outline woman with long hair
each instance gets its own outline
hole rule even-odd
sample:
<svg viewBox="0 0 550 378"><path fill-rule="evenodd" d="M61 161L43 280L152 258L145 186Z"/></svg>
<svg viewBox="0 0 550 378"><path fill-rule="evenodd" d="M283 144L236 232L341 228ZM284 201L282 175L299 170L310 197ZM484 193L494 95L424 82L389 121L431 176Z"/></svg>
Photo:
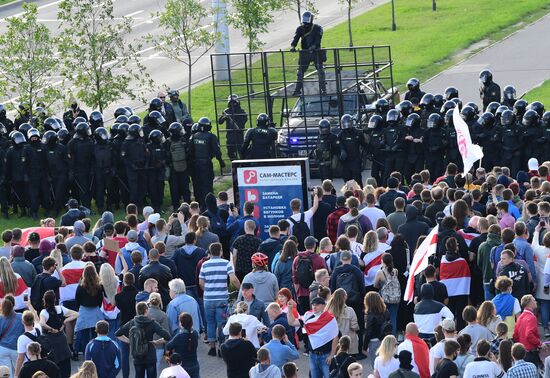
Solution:
<svg viewBox="0 0 550 378"><path fill-rule="evenodd" d="M351 196L346 201L346 205L350 211L339 218L337 232L337 236L339 236L346 233L346 228L348 224L354 224L358 225L358 234L357 241L360 242L362 241L365 234L374 228L367 216L360 213L359 212L360 201L355 197Z"/></svg>
<svg viewBox="0 0 550 378"><path fill-rule="evenodd" d="M198 226L197 223L199 216L198 214L193 214L189 220L188 225L188 232L195 232L195 234L198 230Z"/></svg>
<svg viewBox="0 0 550 378"><path fill-rule="evenodd" d="M148 304L149 310L147 316L154 320L158 323L169 333L171 333L167 314L163 310L163 304L162 299L159 293L151 293L149 297ZM162 360L164 353L164 345L156 347L157 365L157 371L160 371L160 364ZM153 338L155 341L161 337L159 335L155 334Z"/></svg>
<svg viewBox="0 0 550 378"><path fill-rule="evenodd" d="M511 351L513 343L513 340L509 339L506 339L501 341L499 347L499 353L498 362L502 368L505 372L509 372L508 371L513 364Z"/></svg>
<svg viewBox="0 0 550 378"><path fill-rule="evenodd" d="M396 338L392 335L386 335L382 341L377 351L377 356L375 360L374 365L373 376L376 378L388 378L390 373L399 369L399 360L395 358L397 347L397 342Z"/></svg>
<svg viewBox="0 0 550 378"><path fill-rule="evenodd" d="M330 367L331 376L339 376L345 378L349 378L349 374L347 372L347 367L353 363L357 361L349 352L351 341L349 336L343 335L339 340L335 355L331 362ZM337 375L338 372L341 375Z"/></svg>
<svg viewBox="0 0 550 378"><path fill-rule="evenodd" d="M327 311L333 314L337 321L340 334L349 336L351 342L348 351L350 354L355 355L359 353L358 346L358 338L357 331L360 329L357 321L357 317L354 310L346 305L347 295L346 291L341 288L337 288L332 294L327 306Z"/></svg>
<svg viewBox="0 0 550 378"><path fill-rule="evenodd" d="M197 219L197 228L196 235L197 237L195 246L205 249L203 250L208 250L209 245L216 242L219 242L219 236L209 230L210 226L210 219L204 216L199 216Z"/></svg>
<svg viewBox="0 0 550 378"><path fill-rule="evenodd" d="M371 368L373 369L376 352L380 346L382 340L386 335L383 334L382 326L386 321L390 320L390 315L382 298L377 292L373 291L367 293L364 299L365 313L366 314L365 321L364 340L363 347L367 350L368 348L368 355L370 359Z"/></svg>
<svg viewBox="0 0 550 378"><path fill-rule="evenodd" d="M459 373L458 377L460 378L463 376L466 365L474 360L474 356L470 354L471 342L471 336L465 333L458 336L456 340L459 343L460 347L458 355L454 361L458 369Z"/></svg>
<svg viewBox="0 0 550 378"><path fill-rule="evenodd" d="M298 253L297 249L297 245L294 241L290 240L286 240L283 246L279 259L275 262L275 266L273 272L277 279L280 288L286 288L290 290L294 295L294 290L295 290L292 279L292 265L294 260Z"/></svg>
<svg viewBox="0 0 550 378"><path fill-rule="evenodd" d="M93 361L84 361L83 363L77 372L70 377L72 378L98 378L97 370L95 365Z"/></svg>
<svg viewBox="0 0 550 378"><path fill-rule="evenodd" d="M75 301L78 308L79 316L77 319L75 327L76 337L74 348L73 360L78 361L78 352L83 352L88 342L96 336L95 331L95 326L98 321L104 319L104 315L102 311L102 306L104 291L95 267L92 263L87 263L84 269L81 281L76 290Z"/></svg>
<svg viewBox="0 0 550 378"><path fill-rule="evenodd" d="M14 377L17 359L18 359L17 344L18 337L24 333L24 327L22 323L22 314L14 312L15 302L15 298L10 294L5 295L1 303L0 313L0 365L7 366L11 372L10 377Z"/></svg>
<svg viewBox="0 0 550 378"><path fill-rule="evenodd" d="M182 358L182 366L191 378L199 378L200 374L200 370L197 357L198 339L198 335L197 331L193 329L193 321L192 316L188 313L184 312L179 315L180 329L178 332L166 345L166 349L171 353L178 353Z"/></svg>
<svg viewBox="0 0 550 378"><path fill-rule="evenodd" d="M455 201L452 207L452 216L456 218L458 227L458 229L463 229L468 227L468 223L470 219L471 215L471 211L466 201L460 199Z"/></svg>
<svg viewBox="0 0 550 378"><path fill-rule="evenodd" d="M401 295L401 290L398 278L398 270L394 268L392 255L388 253L384 253L382 256L382 266L376 274L374 282L374 287L379 290L382 295L384 296L386 289L390 294L390 285L394 289L393 294L394 294L398 291L396 298L388 298L388 296L384 297L386 307L389 310L392 326L394 336L397 334L397 315L399 307Z"/></svg>
<svg viewBox="0 0 550 378"><path fill-rule="evenodd" d="M494 304L490 301L484 301L480 306L477 312L477 320L479 324L486 327L493 335L497 334L496 328L499 323L502 322L502 318L496 313L496 308Z"/></svg>
<svg viewBox="0 0 550 378"><path fill-rule="evenodd" d="M117 340L115 333L119 326L119 316L120 310L116 306L115 295L117 294L120 287L120 282L113 268L110 264L102 264L99 273L100 282L103 288L103 297L101 309L105 317L109 324L109 337L116 342ZM125 258L121 258L122 261Z"/></svg>
<svg viewBox="0 0 550 378"><path fill-rule="evenodd" d="M19 274L15 273L9 261L6 257L0 257L0 298L5 297L5 295L10 294L14 296L15 302L15 310L22 310L27 308L27 306L23 300L25 294L30 296L30 290L25 283Z"/></svg>
<svg viewBox="0 0 550 378"><path fill-rule="evenodd" d="M64 331L66 322L67 323L77 319L79 314L62 306L56 306L56 293L52 290L47 290L43 296L43 309L40 313L40 324L43 332L49 342L51 353L49 359L56 363L60 370L60 374L61 378L68 378L71 373L71 351L68 344L66 335Z"/></svg>

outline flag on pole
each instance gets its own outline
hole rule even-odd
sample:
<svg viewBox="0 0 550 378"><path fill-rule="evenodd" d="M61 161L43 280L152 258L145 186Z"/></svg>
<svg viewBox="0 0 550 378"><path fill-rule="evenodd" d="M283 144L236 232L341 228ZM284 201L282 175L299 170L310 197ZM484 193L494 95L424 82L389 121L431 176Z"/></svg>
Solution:
<svg viewBox="0 0 550 378"><path fill-rule="evenodd" d="M330 312L326 311L322 312L318 317L313 312L309 311L304 314L305 323L304 325L304 329L308 336L310 345L312 349L316 349L331 341L338 336L339 331L337 322L334 316Z"/></svg>
<svg viewBox="0 0 550 378"><path fill-rule="evenodd" d="M424 271L429 264L429 257L435 254L437 248L438 234L438 224L428 235L415 252L411 265L407 282L407 284L404 296L404 300L410 302L412 301L414 296L415 276Z"/></svg>
<svg viewBox="0 0 550 378"><path fill-rule="evenodd" d="M463 161L464 169L464 173L469 172L475 162L483 158L484 155L482 149L479 145L473 144L470 134L468 126L462 118L460 114L459 106L455 106L453 113L453 122L457 137L457 144Z"/></svg>

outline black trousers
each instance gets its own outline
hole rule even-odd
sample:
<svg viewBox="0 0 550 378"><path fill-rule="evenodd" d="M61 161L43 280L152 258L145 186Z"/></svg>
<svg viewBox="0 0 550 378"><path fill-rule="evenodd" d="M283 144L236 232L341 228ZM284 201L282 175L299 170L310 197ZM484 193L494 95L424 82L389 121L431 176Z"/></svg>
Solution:
<svg viewBox="0 0 550 378"><path fill-rule="evenodd" d="M161 207L163 201L164 195L164 170L160 171L156 169L157 170L147 171L147 185L148 197L150 198L153 208L158 209Z"/></svg>
<svg viewBox="0 0 550 378"><path fill-rule="evenodd" d="M76 193L78 193L78 198L81 204L87 208L91 208L91 192L90 188L91 184L91 176L89 172L84 173L74 173L74 184Z"/></svg>
<svg viewBox="0 0 550 378"><path fill-rule="evenodd" d="M379 186L384 185L385 185L385 182L383 182L383 174L384 160L385 158L383 153L373 154L372 160L371 175L376 181Z"/></svg>
<svg viewBox="0 0 550 378"><path fill-rule="evenodd" d="M244 139L244 132L242 129L236 130L232 129L228 129L226 138L227 142L227 150L228 156L230 160L235 160L239 158L239 151L241 150Z"/></svg>
<svg viewBox="0 0 550 378"><path fill-rule="evenodd" d="M147 178L144 170L127 168L126 173L128 181L128 186L130 194L130 202L141 208L143 205L145 195L146 185L146 180Z"/></svg>
<svg viewBox="0 0 550 378"><path fill-rule="evenodd" d="M178 172L172 169L170 173L169 183L172 205L175 212L180 206L180 201L183 197L183 201L189 203L191 202L191 194L189 186L189 182L190 180L188 171Z"/></svg>
<svg viewBox="0 0 550 378"><path fill-rule="evenodd" d="M214 174L213 165L211 160L203 159L197 159L194 163L194 168L193 187L194 191L195 199L199 204L201 208L205 208L205 198L208 193L213 192L213 186Z"/></svg>
<svg viewBox="0 0 550 378"><path fill-rule="evenodd" d="M93 196L97 206L100 210L104 208L106 192L112 188L112 184L109 182L112 180L112 176L106 174L101 172L95 172L93 180L92 188L93 192Z"/></svg>
<svg viewBox="0 0 550 378"><path fill-rule="evenodd" d="M135 377L138 378L145 378L146 375L147 377L148 378L156 378L157 374L156 363L154 363L149 365L141 364L134 364L135 372Z"/></svg>
<svg viewBox="0 0 550 378"><path fill-rule="evenodd" d="M56 212L63 210L67 202L67 198L68 190L67 186L68 180L66 175L63 176L52 177L51 183L51 187L53 190L54 199L53 204L53 208Z"/></svg>
<svg viewBox="0 0 550 378"><path fill-rule="evenodd" d="M303 87L303 82L305 73L308 69L311 63L314 63L318 75L319 83L321 91L325 91L326 89L325 73L322 60L321 53L316 51L312 52L305 50L299 52L299 66L297 72L297 80L296 87L295 91L301 91Z"/></svg>
<svg viewBox="0 0 550 378"><path fill-rule="evenodd" d="M349 158L342 163L342 177L344 180L346 182L352 179L356 181L361 188L363 187L362 177L361 170L361 157L355 157L351 158L347 157Z"/></svg>
<svg viewBox="0 0 550 378"><path fill-rule="evenodd" d="M447 306L454 315L457 328L460 330L466 326L466 324L462 317L462 312L464 308L468 305L468 295L461 295L449 297L449 302Z"/></svg>
<svg viewBox="0 0 550 378"><path fill-rule="evenodd" d="M332 166L331 162L327 162L325 163L320 163L319 166L319 170L321 181L328 179L332 180L333 178L333 173Z"/></svg>
<svg viewBox="0 0 550 378"><path fill-rule="evenodd" d="M30 180L28 188L29 193L30 205L30 210L31 214L35 214L39 211L40 205L46 209L50 209L49 190L49 184L46 176L41 174L35 174Z"/></svg>

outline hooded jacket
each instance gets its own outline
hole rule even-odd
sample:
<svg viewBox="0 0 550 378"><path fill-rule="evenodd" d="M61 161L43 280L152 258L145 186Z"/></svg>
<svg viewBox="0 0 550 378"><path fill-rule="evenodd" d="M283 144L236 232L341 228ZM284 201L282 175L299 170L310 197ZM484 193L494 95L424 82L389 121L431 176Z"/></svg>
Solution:
<svg viewBox="0 0 550 378"><path fill-rule="evenodd" d="M441 323L442 319L445 318L454 319L453 313L442 303L434 300L434 289L432 285L428 284L423 284L421 290L422 300L415 305L414 312L414 321L418 326L420 333L433 335L436 326Z"/></svg>
<svg viewBox="0 0 550 378"><path fill-rule="evenodd" d="M491 268L490 257L491 250L495 247L499 246L502 242L500 235L488 233L487 237L487 241L481 244L478 249L477 258L477 264L480 269L482 273L482 278L484 283L489 283L493 275L493 269Z"/></svg>
<svg viewBox="0 0 550 378"><path fill-rule="evenodd" d="M94 233L94 236L101 240L104 236L104 226L107 224L114 224L114 216L110 211L106 211L102 213L101 222L102 226L97 229Z"/></svg>
<svg viewBox="0 0 550 378"><path fill-rule="evenodd" d="M220 214L220 211L218 207L216 197L212 193L208 193L205 198L205 204L207 209L202 215L207 217L210 222L210 231L216 234L220 238L224 237L226 233L226 226Z"/></svg>
<svg viewBox="0 0 550 378"><path fill-rule="evenodd" d="M354 216L349 213L343 215L338 222L337 235L338 236L345 233L346 224L357 220L361 226L363 236L369 231L373 229L373 227L368 217L364 215L359 213L358 215Z"/></svg>
<svg viewBox="0 0 550 378"><path fill-rule="evenodd" d="M273 365L268 365L268 366L261 364L257 364L252 368L250 369L249 374L250 378L279 378L281 374L281 372L277 366Z"/></svg>
<svg viewBox="0 0 550 378"><path fill-rule="evenodd" d="M87 344L85 351L85 359L93 361L97 369L98 377L105 378L115 378L121 369L121 351L114 342L107 336L98 336Z"/></svg>
<svg viewBox="0 0 550 378"><path fill-rule="evenodd" d="M206 256L206 252L201 248L194 245L187 244L175 251L172 257L172 261L175 263L177 271L177 276L183 280L187 288L194 287L196 286L196 266L201 259Z"/></svg>
<svg viewBox="0 0 550 378"><path fill-rule="evenodd" d="M418 213L418 209L414 206L411 205L406 207L406 223L400 226L397 231L398 233L403 235L410 251L414 251L416 247L416 243L418 239L421 235L427 235L429 231L429 226L428 224L417 219Z"/></svg>
<svg viewBox="0 0 550 378"><path fill-rule="evenodd" d="M257 270L249 273L245 276L241 285L245 283L251 283L254 288L254 294L256 298L265 303L270 303L276 300L279 289L278 282L276 276L272 273L265 270ZM242 294L242 289L240 289L239 294L239 299Z"/></svg>
<svg viewBox="0 0 550 378"><path fill-rule="evenodd" d="M146 250L142 247L141 247L139 243L135 242L128 242L121 250L121 251L128 266L128 269L131 269L134 265L131 258L131 253L134 251L139 251L142 255L142 265L146 265L148 263L147 254ZM122 272L123 268L122 261L121 263L120 258L117 254L114 269L117 274Z"/></svg>
<svg viewBox="0 0 550 378"><path fill-rule="evenodd" d="M240 338L236 339L230 339L221 345L221 354L226 364L227 369L226 372L228 378L241 378L248 377L249 371L256 363L256 349L250 341Z"/></svg>

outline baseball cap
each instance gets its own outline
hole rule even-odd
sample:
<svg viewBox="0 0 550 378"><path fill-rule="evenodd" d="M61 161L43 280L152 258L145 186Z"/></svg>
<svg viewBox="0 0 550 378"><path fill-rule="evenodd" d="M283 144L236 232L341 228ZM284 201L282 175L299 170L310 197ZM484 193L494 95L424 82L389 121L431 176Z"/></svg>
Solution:
<svg viewBox="0 0 550 378"><path fill-rule="evenodd" d="M138 239L138 233L134 230L130 230L127 235L127 237L128 241L132 242L136 242Z"/></svg>
<svg viewBox="0 0 550 378"><path fill-rule="evenodd" d="M456 326L454 320L450 319L447 318L447 319L442 320L441 325L444 331L452 332L456 331Z"/></svg>
<svg viewBox="0 0 550 378"><path fill-rule="evenodd" d="M312 299L311 304L314 305L325 305L326 303L325 299L324 299L320 297L316 297Z"/></svg>
<svg viewBox="0 0 550 378"><path fill-rule="evenodd" d="M78 208L79 204L77 200L75 199L69 199L69 200L66 205L67 207L72 208Z"/></svg>
<svg viewBox="0 0 550 378"><path fill-rule="evenodd" d="M148 220L147 218L148 223L155 224L160 218L160 214L158 213L154 213L150 215L149 214Z"/></svg>

